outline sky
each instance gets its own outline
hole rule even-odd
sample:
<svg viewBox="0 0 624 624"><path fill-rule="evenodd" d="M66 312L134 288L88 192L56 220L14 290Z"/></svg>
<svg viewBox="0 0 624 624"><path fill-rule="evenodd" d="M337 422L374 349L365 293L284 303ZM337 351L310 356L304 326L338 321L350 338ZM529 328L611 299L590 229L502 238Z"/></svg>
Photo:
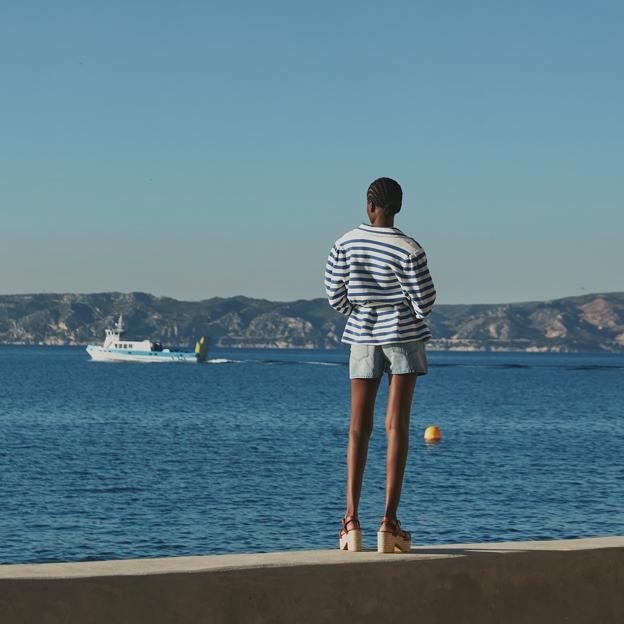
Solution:
<svg viewBox="0 0 624 624"><path fill-rule="evenodd" d="M0 25L0 293L142 291L191 300L239 295L284 301L325 296L322 275L329 248L340 235L366 220L365 197L369 182L382 175L397 179L404 189L404 204L394 223L425 247L440 303L489 303L536 300L624 289L624 192L622 182L624 142L624 82L622 78L624 3L600 1L360 2L133 1L21 2L4 4Z"/></svg>

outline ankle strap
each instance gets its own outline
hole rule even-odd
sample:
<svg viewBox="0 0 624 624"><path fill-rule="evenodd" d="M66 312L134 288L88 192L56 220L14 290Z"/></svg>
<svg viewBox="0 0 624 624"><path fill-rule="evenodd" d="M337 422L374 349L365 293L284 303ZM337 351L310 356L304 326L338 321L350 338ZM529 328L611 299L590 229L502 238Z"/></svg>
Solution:
<svg viewBox="0 0 624 624"><path fill-rule="evenodd" d="M400 526L400 522L397 517L393 518L388 516L384 516L382 519L382 524L387 523L395 526L398 527Z"/></svg>

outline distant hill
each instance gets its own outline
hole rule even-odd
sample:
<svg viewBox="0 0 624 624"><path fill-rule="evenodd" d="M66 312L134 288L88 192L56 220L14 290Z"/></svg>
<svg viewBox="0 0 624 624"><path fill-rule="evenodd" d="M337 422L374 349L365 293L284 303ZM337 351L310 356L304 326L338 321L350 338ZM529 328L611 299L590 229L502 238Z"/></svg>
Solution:
<svg viewBox="0 0 624 624"><path fill-rule="evenodd" d="M0 344L79 345L102 341L105 327L110 327L119 314L123 313L129 339L151 338L172 345L190 347L199 335L211 335L214 345L223 347L338 348L345 319L329 307L325 299L299 300L285 303L244 297L212 298L196 302L187 302L138 292L127 294L114 292L94 294L58 294L0 295ZM462 350L583 351L624 351L624 293L604 293L565 298L549 301L491 305L437 305L430 320L434 338L430 344L430 348Z"/></svg>

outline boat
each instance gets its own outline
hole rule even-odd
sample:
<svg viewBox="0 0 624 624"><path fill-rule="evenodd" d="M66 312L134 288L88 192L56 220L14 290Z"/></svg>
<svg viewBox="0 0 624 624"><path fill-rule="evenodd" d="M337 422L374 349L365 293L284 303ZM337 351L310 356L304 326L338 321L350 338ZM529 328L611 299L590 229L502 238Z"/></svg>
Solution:
<svg viewBox="0 0 624 624"><path fill-rule="evenodd" d="M118 320L112 329L107 328L104 343L100 345L87 345L86 350L93 360L99 361L152 362L194 362L201 363L206 361L209 344L209 339L203 335L197 342L194 352L175 351L168 348L164 348L160 342L150 340L136 341L130 341L124 338L125 329L123 323L123 315L120 315Z"/></svg>

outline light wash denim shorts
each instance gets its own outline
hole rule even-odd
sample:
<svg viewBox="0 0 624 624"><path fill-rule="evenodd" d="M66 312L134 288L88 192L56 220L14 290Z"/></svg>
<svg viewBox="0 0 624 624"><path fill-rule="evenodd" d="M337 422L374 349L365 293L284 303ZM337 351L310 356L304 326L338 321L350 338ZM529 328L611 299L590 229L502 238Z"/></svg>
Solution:
<svg viewBox="0 0 624 624"><path fill-rule="evenodd" d="M349 368L350 378L376 378L382 376L385 371L391 374L398 374L415 373L420 376L428 373L428 366L425 348L425 340L414 340L404 342L378 345L351 344L350 351Z"/></svg>

